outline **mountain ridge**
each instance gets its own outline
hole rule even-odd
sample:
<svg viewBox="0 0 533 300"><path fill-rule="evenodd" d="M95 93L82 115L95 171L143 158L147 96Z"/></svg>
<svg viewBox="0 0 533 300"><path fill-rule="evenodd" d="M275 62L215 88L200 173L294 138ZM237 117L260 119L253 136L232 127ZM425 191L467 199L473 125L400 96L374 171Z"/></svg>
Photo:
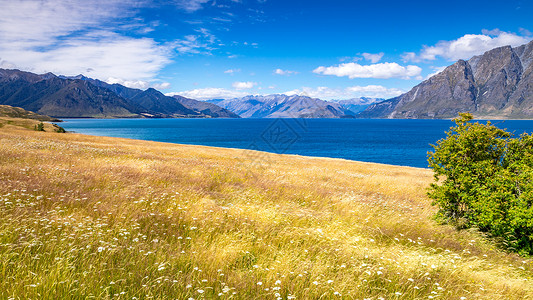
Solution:
<svg viewBox="0 0 533 300"><path fill-rule="evenodd" d="M71 77L63 76L57 76L51 73L39 75L14 69L0 69L0 104L18 107L40 114L48 115L58 118L114 118L155 117L172 118L181 117L218 117L210 114L209 110L204 112L197 111L192 107L187 107L174 98L167 96L156 90L151 88L144 91L130 88L117 84L108 84L102 81L80 75Z"/></svg>

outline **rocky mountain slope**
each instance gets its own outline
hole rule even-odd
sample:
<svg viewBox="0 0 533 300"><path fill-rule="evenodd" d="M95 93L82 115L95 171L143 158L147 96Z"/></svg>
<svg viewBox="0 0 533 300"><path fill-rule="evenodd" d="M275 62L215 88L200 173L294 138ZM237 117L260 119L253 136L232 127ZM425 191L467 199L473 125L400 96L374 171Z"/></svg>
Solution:
<svg viewBox="0 0 533 300"><path fill-rule="evenodd" d="M472 112L476 117L497 118L533 118L533 42L514 48L506 46L493 49L479 56L474 57L467 61L460 60L439 73L424 81L405 94L370 106L357 116L361 118L454 118L458 112Z"/></svg>
<svg viewBox="0 0 533 300"><path fill-rule="evenodd" d="M118 84L108 84L104 82L82 76L71 77L59 76L49 73L41 75L15 70L0 69L0 104L20 107L33 112L60 118L76 117L101 118L148 117L217 117L207 112L201 112L185 106L174 98L166 96L155 89L140 90L128 88Z"/></svg>
<svg viewBox="0 0 533 300"><path fill-rule="evenodd" d="M276 95L258 96L248 96L241 98L222 100L212 100L207 102L216 104L235 113L244 118L337 118L350 117L354 113L344 108L340 103L330 102L305 96L291 95L293 96L274 94Z"/></svg>

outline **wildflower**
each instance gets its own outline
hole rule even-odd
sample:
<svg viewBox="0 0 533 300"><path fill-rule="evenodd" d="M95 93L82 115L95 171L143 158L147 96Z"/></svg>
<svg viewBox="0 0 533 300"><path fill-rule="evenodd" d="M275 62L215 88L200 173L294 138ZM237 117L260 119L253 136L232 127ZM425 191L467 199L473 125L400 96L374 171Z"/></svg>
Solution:
<svg viewBox="0 0 533 300"><path fill-rule="evenodd" d="M275 283L275 285L280 285L281 283L280 279L279 281L278 279Z"/></svg>
<svg viewBox="0 0 533 300"><path fill-rule="evenodd" d="M257 282L257 285L261 286L262 284L262 282Z"/></svg>
<svg viewBox="0 0 533 300"><path fill-rule="evenodd" d="M204 293L204 290L200 290L202 289L196 291L201 294Z"/></svg>

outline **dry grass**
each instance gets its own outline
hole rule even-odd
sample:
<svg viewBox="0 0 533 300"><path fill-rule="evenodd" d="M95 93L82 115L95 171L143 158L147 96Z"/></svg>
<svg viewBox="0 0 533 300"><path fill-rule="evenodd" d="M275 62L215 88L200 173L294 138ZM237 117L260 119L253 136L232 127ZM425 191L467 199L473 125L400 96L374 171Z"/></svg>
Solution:
<svg viewBox="0 0 533 300"><path fill-rule="evenodd" d="M323 298L384 299L522 299L533 296L531 280L532 266L530 260L502 252L475 232L458 232L450 227L436 224L431 218L435 211L425 195L425 188L431 180L430 170L331 159L270 155L271 165L259 165L250 153L241 150L179 145L122 139L17 130L5 125L0 131L0 279L0 298L35 299L95 298L100 299L182 299L195 298L274 299L278 298L315 299Z"/></svg>
<svg viewBox="0 0 533 300"><path fill-rule="evenodd" d="M0 116L0 128L4 129L19 130L33 130L36 125L41 122L36 120L31 119L21 118L14 118L10 117ZM53 123L44 122L44 130L48 132L55 132L59 128L58 125L52 124Z"/></svg>

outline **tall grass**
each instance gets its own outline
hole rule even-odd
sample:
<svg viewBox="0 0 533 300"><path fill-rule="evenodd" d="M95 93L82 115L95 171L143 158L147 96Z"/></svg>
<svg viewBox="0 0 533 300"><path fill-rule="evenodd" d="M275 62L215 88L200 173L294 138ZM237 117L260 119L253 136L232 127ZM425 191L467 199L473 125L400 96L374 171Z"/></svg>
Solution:
<svg viewBox="0 0 533 300"><path fill-rule="evenodd" d="M6 127L0 128L0 299L194 299L211 298L258 299L317 299L321 298L388 299L522 299L533 296L531 280L532 265L530 260L502 252L478 233L469 231L456 232L452 227L437 224L431 219L435 211L425 195L425 188L431 180L430 170L328 159L273 155L269 168L258 167L240 150L178 145L121 139L17 130Z"/></svg>

